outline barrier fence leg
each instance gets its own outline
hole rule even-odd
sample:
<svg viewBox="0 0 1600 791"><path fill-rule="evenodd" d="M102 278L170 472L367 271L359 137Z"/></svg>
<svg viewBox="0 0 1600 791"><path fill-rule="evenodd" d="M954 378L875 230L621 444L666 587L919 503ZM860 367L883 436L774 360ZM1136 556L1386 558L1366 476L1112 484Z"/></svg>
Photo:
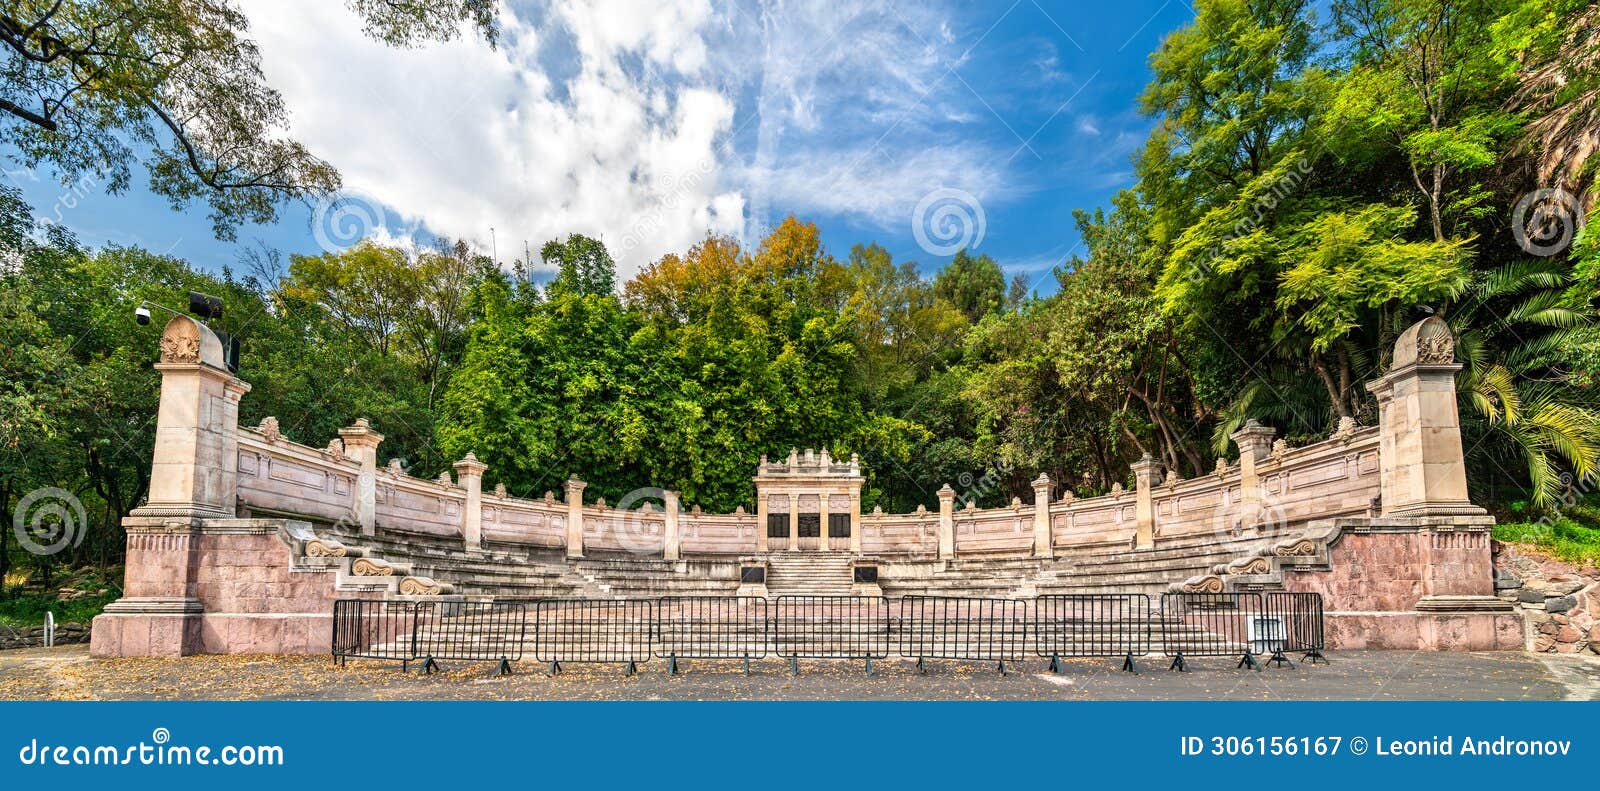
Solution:
<svg viewBox="0 0 1600 791"><path fill-rule="evenodd" d="M676 655L669 655L669 662L667 670L669 676L675 676L678 672L678 667Z"/></svg>
<svg viewBox="0 0 1600 791"><path fill-rule="evenodd" d="M1275 665L1280 668L1286 665L1291 668L1295 667L1281 649L1274 651L1267 663L1269 665Z"/></svg>
<svg viewBox="0 0 1600 791"><path fill-rule="evenodd" d="M637 664L631 660L626 663L625 672L625 676L631 676L637 674Z"/></svg>
<svg viewBox="0 0 1600 791"><path fill-rule="evenodd" d="M868 676L873 676L872 663L872 657L865 657L865 674Z"/></svg>
<svg viewBox="0 0 1600 791"><path fill-rule="evenodd" d="M1328 661L1319 649L1311 649L1305 653L1302 661L1308 661L1312 664L1316 664L1319 660L1323 663L1328 663Z"/></svg>
<svg viewBox="0 0 1600 791"><path fill-rule="evenodd" d="M419 675L429 675L442 669L431 655L424 658L423 663L418 672Z"/></svg>
<svg viewBox="0 0 1600 791"><path fill-rule="evenodd" d="M1121 670L1135 674L1138 674L1138 670L1134 661L1134 657L1131 651L1126 655Z"/></svg>
<svg viewBox="0 0 1600 791"><path fill-rule="evenodd" d="M562 670L558 661L552 660L549 665L549 675L553 676L559 674Z"/></svg>
<svg viewBox="0 0 1600 791"><path fill-rule="evenodd" d="M1248 668L1259 672L1262 668L1250 651L1246 650L1237 666L1239 669Z"/></svg>
<svg viewBox="0 0 1600 791"><path fill-rule="evenodd" d="M1050 664L1048 669L1050 673L1058 674L1062 673L1062 664L1061 666L1059 655L1055 654L1052 654Z"/></svg>
<svg viewBox="0 0 1600 791"><path fill-rule="evenodd" d="M1007 669L1004 658L998 661L998 669L999 673L1003 676L1009 676Z"/></svg>
<svg viewBox="0 0 1600 791"><path fill-rule="evenodd" d="M919 674L924 675L928 674L924 658L922 657L918 657L916 665Z"/></svg>
<svg viewBox="0 0 1600 791"><path fill-rule="evenodd" d="M798 676L798 657L791 657L791 676Z"/></svg>
<svg viewBox="0 0 1600 791"><path fill-rule="evenodd" d="M508 676L514 674L509 660L503 656L499 660L494 675L499 676Z"/></svg>
<svg viewBox="0 0 1600 791"><path fill-rule="evenodd" d="M1169 671L1174 670L1174 669L1180 672L1187 672L1186 662L1181 652L1174 656L1173 662L1169 666Z"/></svg>
<svg viewBox="0 0 1600 791"><path fill-rule="evenodd" d="M743 656L743 667L744 675L749 676L750 674L750 658L748 654Z"/></svg>

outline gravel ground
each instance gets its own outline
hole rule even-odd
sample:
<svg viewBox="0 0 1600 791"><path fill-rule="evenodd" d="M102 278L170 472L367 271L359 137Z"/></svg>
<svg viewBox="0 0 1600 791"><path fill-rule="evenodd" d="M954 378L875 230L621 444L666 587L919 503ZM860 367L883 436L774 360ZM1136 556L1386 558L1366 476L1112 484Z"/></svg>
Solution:
<svg viewBox="0 0 1600 791"><path fill-rule="evenodd" d="M875 662L869 678L860 662L801 662L799 677L792 677L786 662L770 659L754 662L747 678L737 662L682 662L679 676L667 676L665 661L653 660L630 678L620 665L568 665L555 677L533 662L518 663L514 676L493 678L491 665L446 662L443 672L426 676L401 672L397 664L357 661L340 668L327 657L198 656L175 659L90 659L84 646L0 651L0 699L215 700L1160 700L1390 699L1451 700L1600 699L1600 661L1513 653L1460 654L1395 651L1334 651L1328 663L1248 672L1221 658L1191 660L1189 673L1169 672L1158 656L1142 662L1139 675L1119 672L1116 660L1068 662L1060 674L1050 674L1042 660L1012 666L1004 678L988 663L929 662L928 675L920 675L913 662L896 659Z"/></svg>

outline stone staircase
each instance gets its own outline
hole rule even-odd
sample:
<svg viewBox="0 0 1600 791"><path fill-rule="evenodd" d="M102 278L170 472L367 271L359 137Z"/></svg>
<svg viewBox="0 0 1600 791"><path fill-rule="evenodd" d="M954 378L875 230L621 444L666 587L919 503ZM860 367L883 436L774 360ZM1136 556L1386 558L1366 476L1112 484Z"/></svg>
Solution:
<svg viewBox="0 0 1600 791"><path fill-rule="evenodd" d="M733 596L739 588L737 563L706 561L674 561L637 557L613 558L588 558L573 562L573 573L582 579L583 587L579 594L586 598L630 599L675 596Z"/></svg>
<svg viewBox="0 0 1600 791"><path fill-rule="evenodd" d="M335 538L366 553L402 559L415 573L452 582L454 592L473 597L489 597L506 600L531 600L579 595L578 588L569 576L570 567L554 554L525 549L496 549L468 553L458 541L419 534L400 534L390 531L380 531L376 536L363 536L356 530L336 528L330 531Z"/></svg>
<svg viewBox="0 0 1600 791"><path fill-rule="evenodd" d="M825 551L803 551L793 552L781 551L768 554L769 571L766 585L771 596L792 595L850 595L852 587L851 557L848 553Z"/></svg>

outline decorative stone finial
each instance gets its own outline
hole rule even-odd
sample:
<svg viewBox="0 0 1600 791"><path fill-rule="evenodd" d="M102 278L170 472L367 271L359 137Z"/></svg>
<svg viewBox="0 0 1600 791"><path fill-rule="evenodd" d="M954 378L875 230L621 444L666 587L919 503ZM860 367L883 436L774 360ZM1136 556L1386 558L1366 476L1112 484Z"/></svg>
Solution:
<svg viewBox="0 0 1600 791"><path fill-rule="evenodd" d="M1346 440L1350 439L1355 433L1357 426L1355 418L1350 416L1341 416L1337 427L1330 437L1331 439Z"/></svg>
<svg viewBox="0 0 1600 791"><path fill-rule="evenodd" d="M494 496L500 498L506 498L508 494L507 489L504 483L500 482L494 486L493 491Z"/></svg>
<svg viewBox="0 0 1600 791"><path fill-rule="evenodd" d="M277 418L273 416L269 416L262 419L257 429L268 443L273 444L280 442L283 438L279 426L279 422Z"/></svg>
<svg viewBox="0 0 1600 791"><path fill-rule="evenodd" d="M342 439L336 437L331 439L325 449L325 453L332 458L333 461L339 462L345 459L344 443Z"/></svg>

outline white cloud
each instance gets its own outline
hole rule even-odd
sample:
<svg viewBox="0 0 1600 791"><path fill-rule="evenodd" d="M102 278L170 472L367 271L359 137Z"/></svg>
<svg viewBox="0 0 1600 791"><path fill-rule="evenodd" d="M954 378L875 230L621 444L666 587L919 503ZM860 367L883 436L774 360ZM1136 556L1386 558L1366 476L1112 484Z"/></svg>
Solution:
<svg viewBox="0 0 1600 791"><path fill-rule="evenodd" d="M744 235L778 212L855 214L889 228L901 223L921 196L934 187L957 187L987 200L1003 195L1005 156L972 143L953 144L948 125L971 122L977 101L948 70L960 56L949 21L931 10L886 8L861 0L752 6L695 0L549 0L538 7L503 7L501 46L491 49L473 37L411 50L390 48L366 38L345 4L320 0L244 0L269 83L281 89L292 117L291 134L340 169L350 190L374 197L404 219L391 236L418 229L488 247L493 227L503 262L554 237L581 232L605 240L625 278L665 252L684 250L708 232Z"/></svg>

